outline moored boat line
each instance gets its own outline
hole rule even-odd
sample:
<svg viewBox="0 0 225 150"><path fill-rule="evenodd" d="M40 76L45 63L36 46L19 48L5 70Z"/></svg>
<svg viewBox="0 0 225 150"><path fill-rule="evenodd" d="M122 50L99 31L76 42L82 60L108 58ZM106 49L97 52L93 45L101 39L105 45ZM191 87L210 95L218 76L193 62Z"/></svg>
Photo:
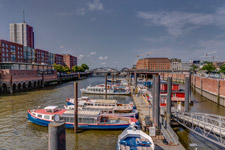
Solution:
<svg viewBox="0 0 225 150"><path fill-rule="evenodd" d="M98 85L92 86L90 85L85 88L80 89L81 93L84 94L97 94L102 95L100 94L105 94L106 92L105 90L107 90L107 93L109 95L130 95L131 93L129 87L126 87L118 85L108 85L106 89L105 86L106 85Z"/></svg>
<svg viewBox="0 0 225 150"><path fill-rule="evenodd" d="M91 100L87 97L82 97L78 99L78 108L81 110L99 110L106 115L114 115L128 117L138 117L138 112L135 108L133 104L133 102L131 102L128 104L124 104L118 103L118 101L117 100L99 99L93 99ZM72 98L68 98L70 99L66 99L68 106L63 106L67 109L74 109L74 99Z"/></svg>
<svg viewBox="0 0 225 150"><path fill-rule="evenodd" d="M110 115L105 115L98 111L83 110L79 110L78 113L78 128L81 129L95 129L102 130L100 129L108 130L112 130L123 129L129 126L130 123L133 122L138 123L138 120L134 118L127 117L123 117ZM49 123L53 121L55 116L57 115L59 116L61 120L65 121L66 128L74 128L74 110L60 109L56 106L48 106L43 109L39 109L29 110L27 112L28 121L42 126L48 126Z"/></svg>

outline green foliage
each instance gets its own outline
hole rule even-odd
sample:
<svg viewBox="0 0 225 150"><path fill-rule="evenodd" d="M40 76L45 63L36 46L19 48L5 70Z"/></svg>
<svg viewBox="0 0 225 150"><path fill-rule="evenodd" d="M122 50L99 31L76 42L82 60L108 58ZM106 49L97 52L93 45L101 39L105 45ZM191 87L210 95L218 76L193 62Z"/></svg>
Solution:
<svg viewBox="0 0 225 150"><path fill-rule="evenodd" d="M205 70L206 71L210 74L211 72L216 70L216 68L213 64L212 62L206 62L208 63L204 65L201 70Z"/></svg>
<svg viewBox="0 0 225 150"><path fill-rule="evenodd" d="M190 66L190 68L191 66L190 71L196 72L196 71L198 68L199 67L194 64L193 64Z"/></svg>
<svg viewBox="0 0 225 150"><path fill-rule="evenodd" d="M78 65L79 70L78 68L79 72L85 72L85 69L83 67L79 66Z"/></svg>
<svg viewBox="0 0 225 150"><path fill-rule="evenodd" d="M58 72L63 72L63 66L61 65L53 64L54 69Z"/></svg>
<svg viewBox="0 0 225 150"><path fill-rule="evenodd" d="M72 67L72 71L74 72L78 72L79 69L77 65L76 65Z"/></svg>
<svg viewBox="0 0 225 150"><path fill-rule="evenodd" d="M82 64L81 67L85 70L89 70L89 68L86 64Z"/></svg>
<svg viewBox="0 0 225 150"><path fill-rule="evenodd" d="M73 66L72 69L73 72L86 72L84 71L90 68L85 64L80 65L82 66Z"/></svg>
<svg viewBox="0 0 225 150"><path fill-rule="evenodd" d="M225 64L224 64L220 66L220 71L218 72L223 73L225 74Z"/></svg>
<svg viewBox="0 0 225 150"><path fill-rule="evenodd" d="M64 66L63 68L63 72L70 72L71 71L69 67L68 66Z"/></svg>

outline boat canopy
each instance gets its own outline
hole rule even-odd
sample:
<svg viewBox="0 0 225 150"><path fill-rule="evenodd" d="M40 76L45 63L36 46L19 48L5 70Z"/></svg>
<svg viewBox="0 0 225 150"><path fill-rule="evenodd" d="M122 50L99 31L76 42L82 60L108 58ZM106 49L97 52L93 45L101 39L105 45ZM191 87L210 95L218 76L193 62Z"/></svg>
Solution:
<svg viewBox="0 0 225 150"><path fill-rule="evenodd" d="M97 99L96 98L95 103L100 103L109 104L113 104L117 103L117 100L113 100L101 99Z"/></svg>
<svg viewBox="0 0 225 150"><path fill-rule="evenodd" d="M96 117L100 115L100 111L93 111L83 110L79 110L78 112L78 116L81 117ZM66 110L63 114L62 116L74 116L74 110Z"/></svg>
<svg viewBox="0 0 225 150"><path fill-rule="evenodd" d="M52 112L53 113L57 111L58 110L58 106L48 106L44 108L45 112Z"/></svg>

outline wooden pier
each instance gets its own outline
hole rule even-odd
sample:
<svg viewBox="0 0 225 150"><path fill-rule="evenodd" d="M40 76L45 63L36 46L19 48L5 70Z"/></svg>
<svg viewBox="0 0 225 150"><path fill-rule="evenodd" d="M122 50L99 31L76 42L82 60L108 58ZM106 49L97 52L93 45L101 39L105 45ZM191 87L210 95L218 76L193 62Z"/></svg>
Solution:
<svg viewBox="0 0 225 150"><path fill-rule="evenodd" d="M141 124L141 127L143 131L148 132L150 126L151 128L153 120L152 117L152 109L151 105L149 105L148 101L141 95L140 95L133 93L134 90L135 92L134 86L130 86L131 92L132 90L132 97L135 105L139 113L139 120ZM178 145L170 144L165 144L163 141L165 137L163 135L160 130L156 131L158 134L154 137L152 137L153 140L156 147L154 148L157 150L185 150L185 149L182 144L179 143Z"/></svg>

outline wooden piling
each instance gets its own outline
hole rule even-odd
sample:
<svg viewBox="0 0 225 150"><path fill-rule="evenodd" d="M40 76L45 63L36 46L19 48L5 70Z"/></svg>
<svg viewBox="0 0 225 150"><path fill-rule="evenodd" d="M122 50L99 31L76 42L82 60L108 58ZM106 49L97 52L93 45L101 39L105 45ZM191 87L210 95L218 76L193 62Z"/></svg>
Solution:
<svg viewBox="0 0 225 150"><path fill-rule="evenodd" d="M77 130L78 126L78 83L76 82L74 82L74 133L77 133L78 129Z"/></svg>
<svg viewBox="0 0 225 150"><path fill-rule="evenodd" d="M168 79L167 84L167 123L170 124L171 120L171 100L172 86L172 78L170 77L166 78Z"/></svg>
<svg viewBox="0 0 225 150"><path fill-rule="evenodd" d="M58 122L54 121L48 124L48 150L66 150L66 136L65 123L60 121Z"/></svg>
<svg viewBox="0 0 225 150"><path fill-rule="evenodd" d="M189 78L190 77L186 77L185 80L185 112L188 112L189 110L189 92L190 88L189 85L190 87L189 83L190 85Z"/></svg>
<svg viewBox="0 0 225 150"><path fill-rule="evenodd" d="M105 73L105 99L107 99L107 73Z"/></svg>
<svg viewBox="0 0 225 150"><path fill-rule="evenodd" d="M154 99L155 103L154 101L155 107L155 115L154 113L155 117L155 121L154 122L156 127L160 128L160 76L156 76L155 79L155 87L154 92L155 90L155 97L154 95L155 101Z"/></svg>

